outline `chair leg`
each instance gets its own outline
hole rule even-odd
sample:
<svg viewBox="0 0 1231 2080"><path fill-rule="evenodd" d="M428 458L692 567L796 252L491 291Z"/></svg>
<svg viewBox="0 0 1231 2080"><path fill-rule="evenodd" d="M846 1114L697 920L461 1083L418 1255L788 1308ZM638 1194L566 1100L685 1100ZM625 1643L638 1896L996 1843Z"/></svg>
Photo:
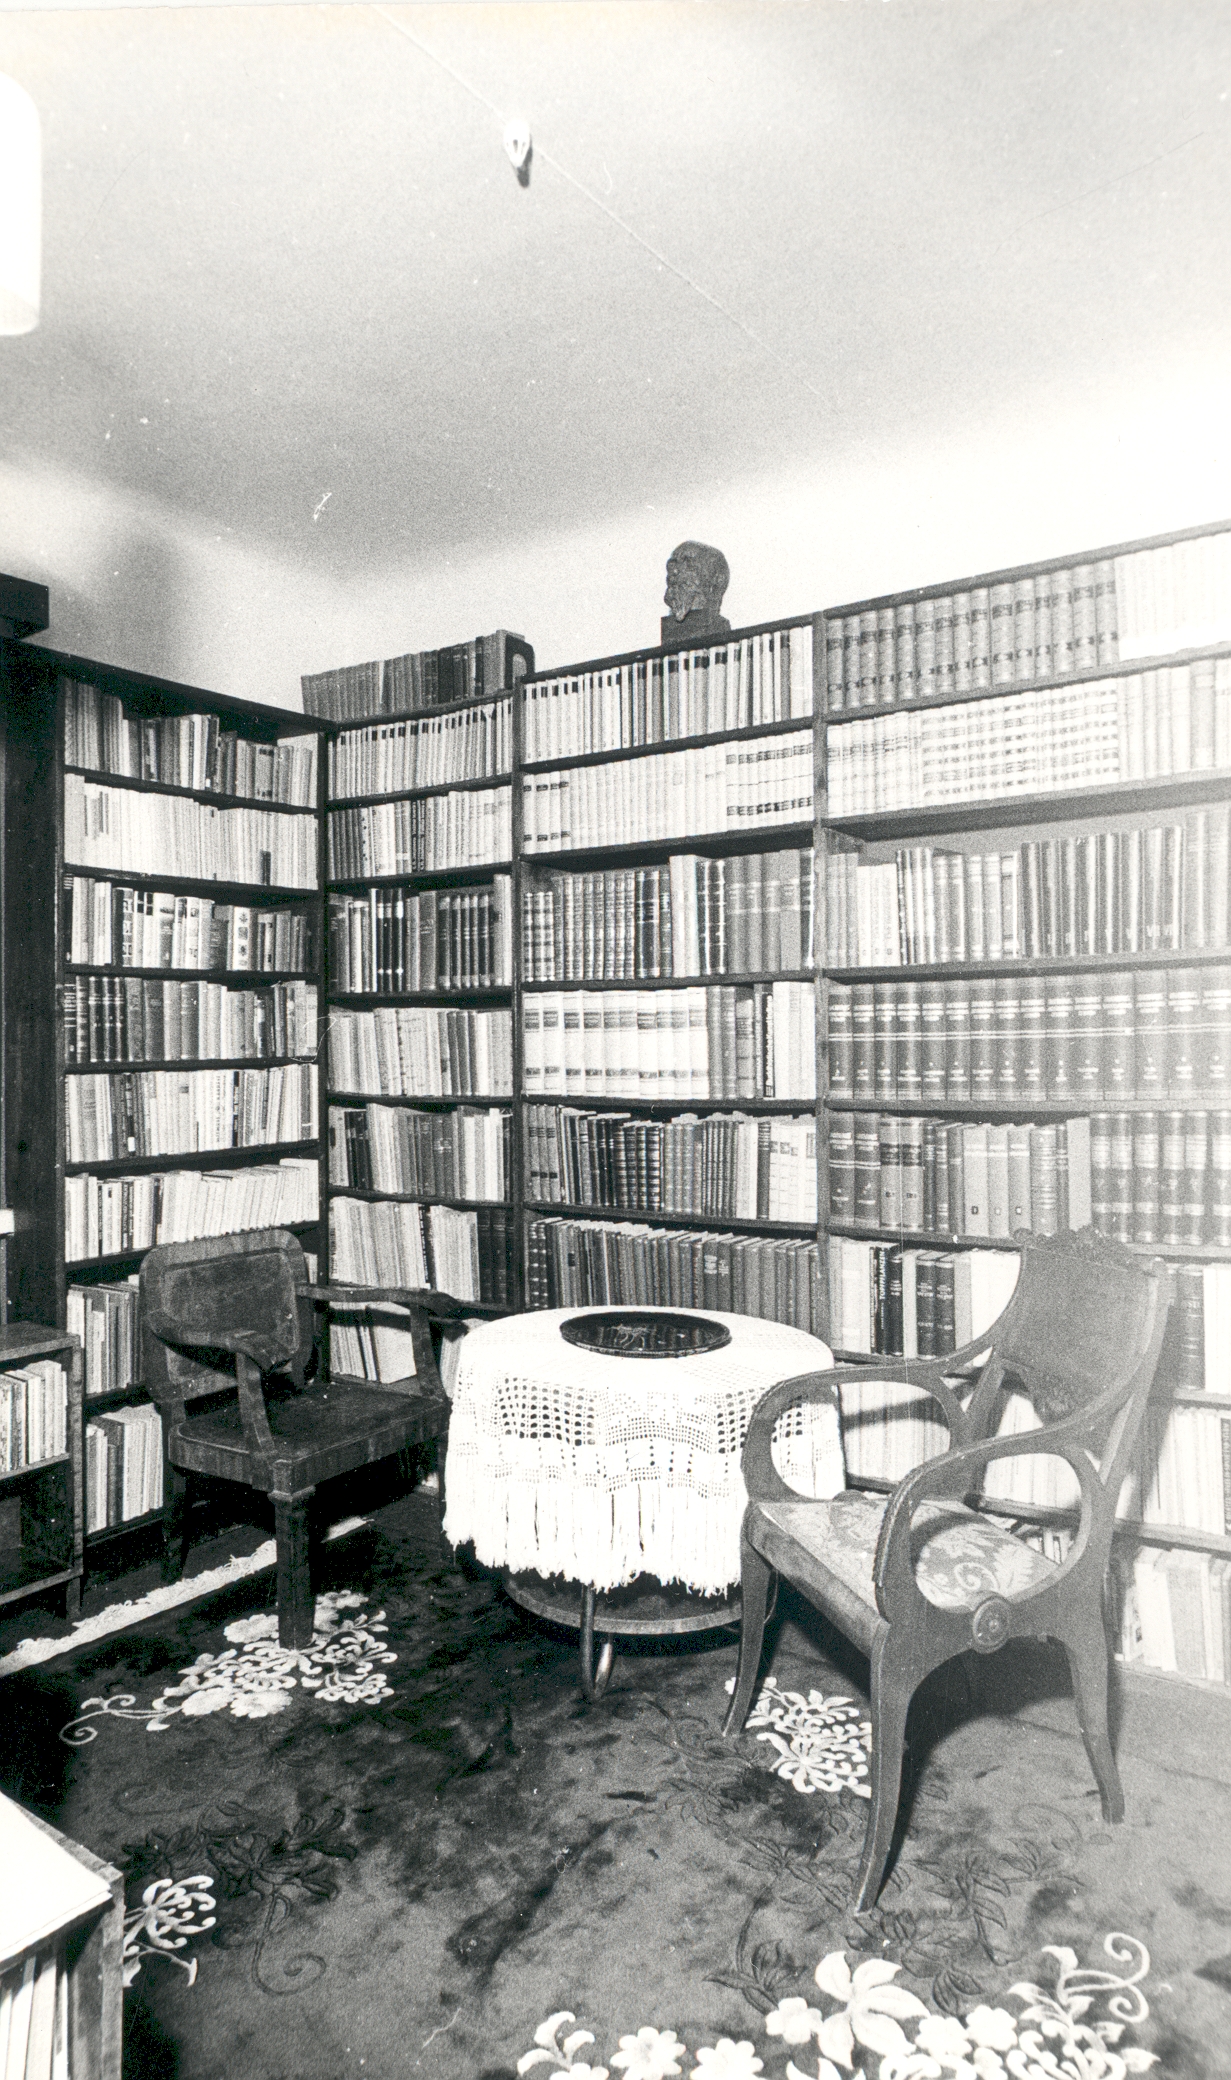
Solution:
<svg viewBox="0 0 1231 2080"><path fill-rule="evenodd" d="M765 1626L774 1571L750 1542L746 1533L741 1533L741 1597L742 1609L739 1654L735 1689L722 1728L724 1736L741 1731L750 1711L761 1659Z"/></svg>
<svg viewBox="0 0 1231 2080"><path fill-rule="evenodd" d="M1125 1808L1123 1790L1110 1742L1108 1720L1109 1660L1105 1628L1099 1613L1077 1615L1063 1641L1070 1669L1081 1734L1099 1791L1104 1819L1112 1824L1123 1820Z"/></svg>
<svg viewBox="0 0 1231 2080"><path fill-rule="evenodd" d="M309 1536L309 1503L314 1490L309 1489L289 1496L274 1496L277 1567L277 1604L279 1627L279 1642L282 1647L305 1648L311 1644L314 1618L314 1600L311 1586Z"/></svg>
<svg viewBox="0 0 1231 2080"><path fill-rule="evenodd" d="M855 1885L854 1912L866 1912L875 1902L891 1845L898 1812L907 1713L912 1692L912 1679L896 1654L890 1648L890 1633L885 1629L874 1640L871 1658L872 1796L862 1857Z"/></svg>
<svg viewBox="0 0 1231 2080"><path fill-rule="evenodd" d="M446 1483L447 1433L439 1435L435 1441L436 1468L438 1484L437 1506L438 1514L438 1539L442 1548L447 1548L444 1527L446 1508Z"/></svg>
<svg viewBox="0 0 1231 2080"><path fill-rule="evenodd" d="M164 1467L163 1546L160 1577L165 1585L177 1581L183 1576L190 1540L190 1475L167 1462Z"/></svg>

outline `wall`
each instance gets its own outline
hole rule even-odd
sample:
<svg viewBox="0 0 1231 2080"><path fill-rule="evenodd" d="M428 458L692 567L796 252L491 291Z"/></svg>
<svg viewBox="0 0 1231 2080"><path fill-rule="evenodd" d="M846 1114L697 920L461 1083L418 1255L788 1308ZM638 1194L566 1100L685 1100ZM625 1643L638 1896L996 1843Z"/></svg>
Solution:
<svg viewBox="0 0 1231 2080"><path fill-rule="evenodd" d="M453 640L503 624L529 636L542 666L656 642L665 558L676 541L688 534L720 544L734 571L724 608L738 624L1226 516L1231 510L1231 390L1224 356L1212 346L1139 376L1130 390L1086 394L1077 376L1066 393L1014 400L994 422L922 427L911 444L890 454L861 449L772 481L735 482L683 494L669 506L636 506L613 495L611 518L583 534L531 537L420 569L387 568L355 580L277 561L255 543L213 536L171 512L136 504L88 482L0 464L0 568L51 587L52 645L237 696L297 707L299 673Z"/></svg>

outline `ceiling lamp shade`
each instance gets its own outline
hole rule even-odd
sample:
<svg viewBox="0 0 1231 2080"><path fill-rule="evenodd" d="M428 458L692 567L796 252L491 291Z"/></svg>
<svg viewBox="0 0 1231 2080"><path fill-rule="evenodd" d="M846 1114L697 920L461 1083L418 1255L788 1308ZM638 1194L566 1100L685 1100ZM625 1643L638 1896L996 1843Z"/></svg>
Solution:
<svg viewBox="0 0 1231 2080"><path fill-rule="evenodd" d="M38 324L40 289L41 205L41 154L39 118L34 104L27 92L9 77L0 74L0 334L16 335L28 332Z"/></svg>

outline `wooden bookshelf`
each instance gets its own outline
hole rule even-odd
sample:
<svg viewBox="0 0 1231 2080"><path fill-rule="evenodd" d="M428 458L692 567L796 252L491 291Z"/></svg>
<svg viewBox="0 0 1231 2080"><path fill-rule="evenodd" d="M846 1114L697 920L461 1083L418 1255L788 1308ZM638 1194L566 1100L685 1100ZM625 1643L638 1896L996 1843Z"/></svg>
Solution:
<svg viewBox="0 0 1231 2080"><path fill-rule="evenodd" d="M0 1936L0 1968L6 1975L34 1959L36 1972L45 1961L63 1983L63 2008L66 2030L64 2069L76 2080L121 2080L124 1922L124 1881L120 1872L7 1798L0 1797L0 1836L7 1868L23 1871L23 1884L8 1887L9 1902ZM51 2020L47 2017L38 2040L46 2052L45 2072L51 2074Z"/></svg>
<svg viewBox="0 0 1231 2080"><path fill-rule="evenodd" d="M66 1375L66 1451L0 1475L0 1606L48 1590L64 1588L67 1615L74 1619L79 1613L84 1560L84 1502L81 1475L83 1435L83 1365L78 1339L53 1329L17 1322L0 1325L0 1374L45 1358L56 1360Z"/></svg>

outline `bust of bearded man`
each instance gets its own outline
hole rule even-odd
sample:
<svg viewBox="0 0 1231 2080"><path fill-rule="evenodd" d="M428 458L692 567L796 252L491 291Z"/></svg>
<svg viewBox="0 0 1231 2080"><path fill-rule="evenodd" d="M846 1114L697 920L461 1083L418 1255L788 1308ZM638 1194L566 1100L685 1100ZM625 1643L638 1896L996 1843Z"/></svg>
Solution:
<svg viewBox="0 0 1231 2080"><path fill-rule="evenodd" d="M728 561L719 549L694 541L684 541L672 551L667 563L664 601L670 612L661 619L661 644L671 648L689 648L708 643L729 633L730 624L719 611L730 577Z"/></svg>

